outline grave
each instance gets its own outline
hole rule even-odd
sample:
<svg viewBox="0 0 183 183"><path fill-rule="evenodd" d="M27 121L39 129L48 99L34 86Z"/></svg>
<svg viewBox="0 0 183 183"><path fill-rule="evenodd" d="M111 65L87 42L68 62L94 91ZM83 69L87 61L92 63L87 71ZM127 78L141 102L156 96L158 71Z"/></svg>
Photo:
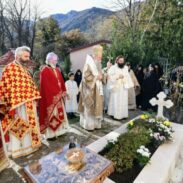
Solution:
<svg viewBox="0 0 183 183"><path fill-rule="evenodd" d="M183 126L178 124L173 124L174 134L174 141L170 143L161 145L156 151L151 158L150 163L151 164L146 165L135 180L134 183L163 183L167 183L169 180L172 174L179 156L181 149L183 145ZM127 124L125 124L120 127L114 131L101 138L86 147L97 153L101 151L105 146L107 144L109 140L114 140L121 134L126 132L126 130ZM106 178L105 183L112 183L110 179Z"/></svg>
<svg viewBox="0 0 183 183"><path fill-rule="evenodd" d="M150 160L150 164L147 164L136 178L133 183L168 183L174 171L177 162L181 152L183 144L183 127L182 125L173 123L172 126L174 131L173 142L167 143L162 145L157 149L153 155ZM121 134L125 133L127 130L127 123L117 129L104 136L86 147L89 148L89 149L97 153L98 153L105 147L109 140L115 140ZM163 114L163 106L170 108L173 104L170 100L166 101L165 102L166 95L162 92L160 92L157 96L159 100L155 99L151 99L151 103L154 105L158 105L158 112L157 116L160 117L164 117ZM114 183L114 181L113 181L108 178L103 182L108 183Z"/></svg>

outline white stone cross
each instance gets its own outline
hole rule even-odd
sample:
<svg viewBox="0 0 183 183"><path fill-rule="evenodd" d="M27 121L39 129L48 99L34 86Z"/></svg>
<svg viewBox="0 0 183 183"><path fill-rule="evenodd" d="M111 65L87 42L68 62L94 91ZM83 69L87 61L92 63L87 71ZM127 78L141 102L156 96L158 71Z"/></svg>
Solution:
<svg viewBox="0 0 183 183"><path fill-rule="evenodd" d="M163 100L166 98L166 94L163 92L161 92L157 95L158 99L154 98L153 98L149 101L152 106L158 105L158 110L157 117L165 118L163 114L163 107L166 106L164 107L169 108L173 106L173 102L170 100L165 100L167 101Z"/></svg>

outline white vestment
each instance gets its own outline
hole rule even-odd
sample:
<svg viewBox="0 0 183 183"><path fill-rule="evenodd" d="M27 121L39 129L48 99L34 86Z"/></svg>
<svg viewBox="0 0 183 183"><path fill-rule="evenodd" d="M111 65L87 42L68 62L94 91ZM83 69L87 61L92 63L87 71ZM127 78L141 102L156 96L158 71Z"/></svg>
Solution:
<svg viewBox="0 0 183 183"><path fill-rule="evenodd" d="M108 71L109 69L108 68L104 68L103 71L104 80L103 78L104 82L103 80L103 86L104 100L104 110L107 110L108 108L109 100L110 92L108 78Z"/></svg>
<svg viewBox="0 0 183 183"><path fill-rule="evenodd" d="M140 86L133 71L133 70L130 69L129 74L130 72L130 76L133 82L134 86L134 87L129 88L128 93L128 108L131 109L136 109L136 98L135 87L140 87Z"/></svg>
<svg viewBox="0 0 183 183"><path fill-rule="evenodd" d="M84 112L82 113L80 113L80 124L84 129L89 130L100 129L101 127L102 116L95 117L95 116L89 114L88 110L87 109L87 105L86 107L84 103ZM94 59L89 55L87 55L86 62L84 66L83 71L82 80L84 80L85 74L88 68L88 66L91 70L93 75L95 76L93 84L96 84L96 88L97 87L100 94L101 95L103 96L103 89L102 82L99 80L97 80L97 76L99 75L99 72L96 66ZM91 92L91 90L89 89L84 92ZM94 88L94 86L91 86L91 88ZM82 85L82 82L81 83Z"/></svg>
<svg viewBox="0 0 183 183"><path fill-rule="evenodd" d="M78 108L77 100L78 88L77 83L75 81L69 80L65 82L66 89L68 96L69 94L69 100L67 97L65 103L66 108L66 112L77 112Z"/></svg>
<svg viewBox="0 0 183 183"><path fill-rule="evenodd" d="M100 118L96 118L95 116L88 114L86 107L84 110L84 113L81 113L80 116L80 124L84 129L89 130L100 129L101 127L101 123L102 119Z"/></svg>
<svg viewBox="0 0 183 183"><path fill-rule="evenodd" d="M126 66L125 65L123 69L119 68L117 64L116 64L110 68L108 73L109 77L109 88L111 91L109 101L108 111L108 115L112 116L116 119L128 118L128 89L134 86L128 71L128 67ZM119 78L121 74L122 77L123 75L123 78Z"/></svg>
<svg viewBox="0 0 183 183"><path fill-rule="evenodd" d="M6 144L7 150L8 155L14 157L12 158L16 158L18 157L27 155L33 152L38 149L36 149L34 148L33 150L31 141L32 143L30 132L28 132L22 140L20 140L11 133L11 130L9 134L10 139L9 143ZM18 117L19 117L28 122L26 108L25 104L22 105L16 108L16 114L15 118ZM39 127L38 119L37 114L36 106L36 102L34 102L33 106L34 114L36 118L36 125L39 132L40 132Z"/></svg>

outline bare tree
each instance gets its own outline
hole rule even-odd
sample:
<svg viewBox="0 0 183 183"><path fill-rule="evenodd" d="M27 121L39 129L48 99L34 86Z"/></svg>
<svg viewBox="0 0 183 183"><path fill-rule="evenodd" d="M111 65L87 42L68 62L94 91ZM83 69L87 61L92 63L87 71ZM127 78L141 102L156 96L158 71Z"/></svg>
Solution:
<svg viewBox="0 0 183 183"><path fill-rule="evenodd" d="M6 37L9 42L10 43L6 43L7 45L8 46L13 47L20 46L23 44L30 46L32 50L32 55L33 53L34 47L34 43L36 32L36 25L38 20L41 15L41 13L39 10L39 6L40 5L36 4L32 7L31 0L10 0L12 1L6 0L0 0L0 6L4 7L0 9L3 9L2 21L2 23L5 28L4 30L5 30Z"/></svg>
<svg viewBox="0 0 183 183"><path fill-rule="evenodd" d="M32 56L34 51L34 46L36 35L36 29L37 23L40 17L40 15L44 12L40 12L40 10L39 5L35 5L33 8L32 16L32 20L33 24L32 25L31 37L30 44Z"/></svg>
<svg viewBox="0 0 183 183"><path fill-rule="evenodd" d="M141 0L110 0L112 5L112 7L110 7L116 10L117 10L116 17L117 23L120 31L121 29L122 33L124 30L128 29L128 32L131 33L131 38L133 43L134 42L136 37L136 34L140 27L139 24L141 20L141 13L145 6L146 2L147 1Z"/></svg>
<svg viewBox="0 0 183 183"><path fill-rule="evenodd" d="M120 30L123 31L126 29L128 29L131 34L132 41L134 42L136 37L136 32L137 34L138 30L143 29L142 34L140 39L140 43L142 43L142 41L147 30L154 16L157 9L158 3L160 1L156 0L108 0L111 2L112 6L113 9L118 10L116 14L117 22ZM149 17L146 22L141 22L143 18L142 17L144 11L146 11L146 7L148 6L151 1L153 4L153 11L151 12L150 13ZM144 29L142 26L143 23L145 23Z"/></svg>
<svg viewBox="0 0 183 183"><path fill-rule="evenodd" d="M4 5L2 1L0 1L0 49L2 53L3 53L6 48L5 47L5 32L4 21L3 17L4 19Z"/></svg>
<svg viewBox="0 0 183 183"><path fill-rule="evenodd" d="M1 27L6 40L4 40L7 47L12 47L13 49L14 45L13 34L13 30L11 29L9 25L9 21L6 16L7 12L6 11L6 1L4 0L0 0L1 17ZM7 45L7 39L9 43ZM3 49L0 50L3 51Z"/></svg>
<svg viewBox="0 0 183 183"><path fill-rule="evenodd" d="M14 31L16 34L16 38L18 42L17 41L18 46L22 45L23 33L23 29L25 28L25 24L27 19L27 8L28 0L22 1L24 0L12 0L10 1L6 0L6 16L9 21L10 25L10 26Z"/></svg>

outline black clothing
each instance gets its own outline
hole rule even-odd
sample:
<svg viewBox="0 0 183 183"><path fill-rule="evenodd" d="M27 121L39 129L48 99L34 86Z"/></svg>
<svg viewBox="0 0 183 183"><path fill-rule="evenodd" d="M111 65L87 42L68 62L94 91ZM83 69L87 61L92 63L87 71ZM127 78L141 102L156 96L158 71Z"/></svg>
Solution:
<svg viewBox="0 0 183 183"><path fill-rule="evenodd" d="M141 89L140 88L140 92L136 97L136 102L137 108L143 104L141 104L142 102L142 84L144 80L144 74L143 70L137 70L135 73L137 79L140 85Z"/></svg>
<svg viewBox="0 0 183 183"><path fill-rule="evenodd" d="M143 110L153 109L155 112L156 108L157 107L153 107L149 102L149 100L156 96L161 90L162 92L162 90L157 74L153 71L150 72L146 74L148 75L146 75L142 84L142 110Z"/></svg>

